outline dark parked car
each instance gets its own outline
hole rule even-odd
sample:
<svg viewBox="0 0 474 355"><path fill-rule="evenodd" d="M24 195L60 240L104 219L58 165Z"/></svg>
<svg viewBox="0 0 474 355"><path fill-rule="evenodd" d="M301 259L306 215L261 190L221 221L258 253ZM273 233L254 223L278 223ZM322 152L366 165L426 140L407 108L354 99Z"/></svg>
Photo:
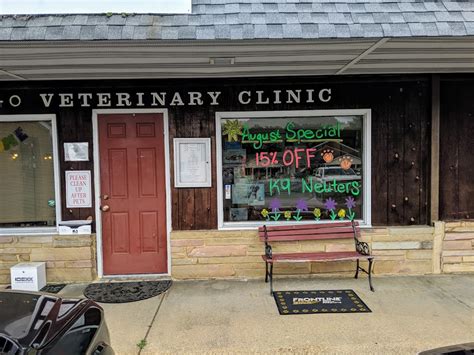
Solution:
<svg viewBox="0 0 474 355"><path fill-rule="evenodd" d="M109 334L104 318L103 309L96 303L88 299L63 299L55 295L50 294L15 291L0 291L0 354L19 355L78 355L82 354L93 355L110 355L114 353L110 345Z"/></svg>

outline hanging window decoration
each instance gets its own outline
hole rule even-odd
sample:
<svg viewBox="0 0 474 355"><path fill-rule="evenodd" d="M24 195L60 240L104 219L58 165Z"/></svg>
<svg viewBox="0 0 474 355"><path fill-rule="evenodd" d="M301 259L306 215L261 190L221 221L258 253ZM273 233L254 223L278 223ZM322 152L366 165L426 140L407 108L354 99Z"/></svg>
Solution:
<svg viewBox="0 0 474 355"><path fill-rule="evenodd" d="M308 116L280 117L253 117L250 112L248 117L221 118L222 192L223 222L247 222L258 221L286 223L309 221L345 221L363 218L363 119L363 115Z"/></svg>

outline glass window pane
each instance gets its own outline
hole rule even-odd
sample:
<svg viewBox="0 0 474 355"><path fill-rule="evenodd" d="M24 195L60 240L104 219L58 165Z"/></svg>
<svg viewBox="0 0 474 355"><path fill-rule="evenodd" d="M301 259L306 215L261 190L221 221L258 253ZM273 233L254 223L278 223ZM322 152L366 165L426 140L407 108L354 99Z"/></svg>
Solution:
<svg viewBox="0 0 474 355"><path fill-rule="evenodd" d="M362 219L363 140L362 116L312 116L285 118L281 117L222 119L221 123L222 135L222 158L224 222L263 221L288 223L297 221L342 220Z"/></svg>
<svg viewBox="0 0 474 355"><path fill-rule="evenodd" d="M0 194L1 198L0 207L0 227L21 227L52 226L56 225L54 178L52 139L52 126L50 121L22 121L20 122L0 122Z"/></svg>

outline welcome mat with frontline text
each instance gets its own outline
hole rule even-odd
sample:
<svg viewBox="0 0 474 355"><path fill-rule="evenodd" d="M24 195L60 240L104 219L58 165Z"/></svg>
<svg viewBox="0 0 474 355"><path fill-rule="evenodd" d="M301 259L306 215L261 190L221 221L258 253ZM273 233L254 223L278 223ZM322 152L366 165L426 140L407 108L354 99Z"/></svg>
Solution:
<svg viewBox="0 0 474 355"><path fill-rule="evenodd" d="M302 314L319 314L342 313L361 313L372 312L353 290L319 290L315 291L274 291L273 293L280 315Z"/></svg>

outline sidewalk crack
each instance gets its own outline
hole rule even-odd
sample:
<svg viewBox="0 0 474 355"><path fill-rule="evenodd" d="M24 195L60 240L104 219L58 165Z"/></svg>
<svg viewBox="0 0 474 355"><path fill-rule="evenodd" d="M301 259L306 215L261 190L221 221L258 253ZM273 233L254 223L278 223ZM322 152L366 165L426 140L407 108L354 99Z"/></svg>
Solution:
<svg viewBox="0 0 474 355"><path fill-rule="evenodd" d="M149 334L154 323L158 313L160 309L164 299L167 297L169 290L165 292L161 298L161 299L157 307L153 317L149 325L145 335L144 340L147 341ZM141 355L143 349L139 349L138 354L136 355Z"/></svg>

